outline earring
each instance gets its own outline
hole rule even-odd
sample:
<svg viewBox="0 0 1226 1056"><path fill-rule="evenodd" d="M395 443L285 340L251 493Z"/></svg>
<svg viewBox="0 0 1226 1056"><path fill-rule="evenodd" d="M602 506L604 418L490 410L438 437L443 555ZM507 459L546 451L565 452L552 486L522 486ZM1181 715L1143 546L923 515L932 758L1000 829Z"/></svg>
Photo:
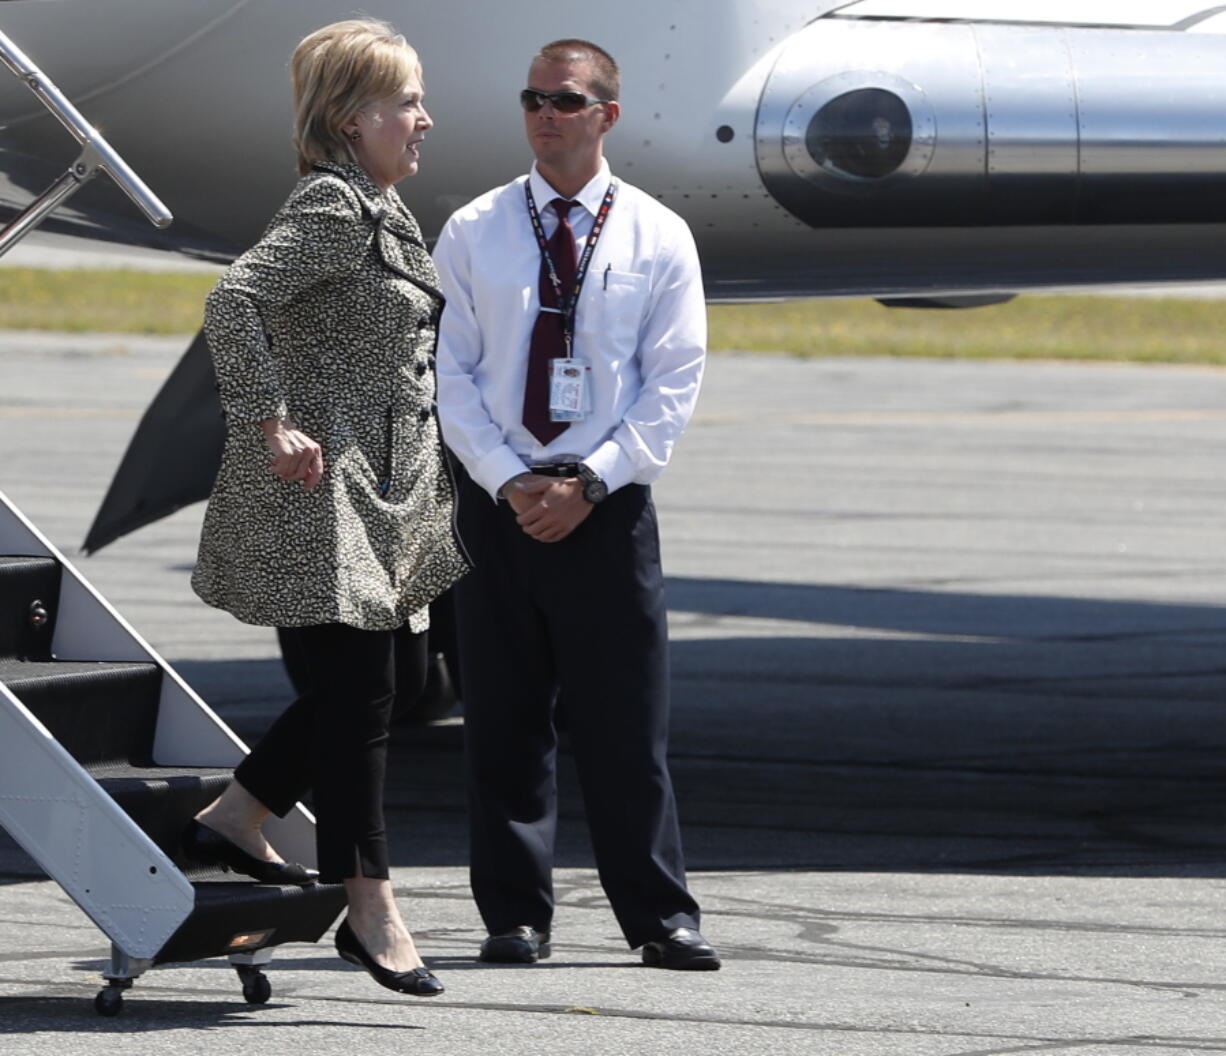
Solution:
<svg viewBox="0 0 1226 1056"><path fill-rule="evenodd" d="M361 139L361 135L360 131L355 130L349 134L349 138L352 142L356 142Z"/></svg>

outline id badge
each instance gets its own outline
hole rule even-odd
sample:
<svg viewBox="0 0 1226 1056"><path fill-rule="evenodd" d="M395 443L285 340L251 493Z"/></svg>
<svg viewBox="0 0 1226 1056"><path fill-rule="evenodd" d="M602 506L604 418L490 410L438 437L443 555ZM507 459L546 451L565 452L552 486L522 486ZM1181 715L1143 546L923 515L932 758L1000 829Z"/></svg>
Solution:
<svg viewBox="0 0 1226 1056"><path fill-rule="evenodd" d="M590 367L581 357L553 358L549 362L550 392L549 410L551 422L570 422L582 420L590 413L591 403L589 379Z"/></svg>

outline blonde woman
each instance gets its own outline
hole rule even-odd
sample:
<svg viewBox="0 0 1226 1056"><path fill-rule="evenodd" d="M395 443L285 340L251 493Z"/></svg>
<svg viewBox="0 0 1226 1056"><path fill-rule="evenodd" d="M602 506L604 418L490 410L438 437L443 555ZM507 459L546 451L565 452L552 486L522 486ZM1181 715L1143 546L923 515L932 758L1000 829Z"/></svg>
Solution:
<svg viewBox="0 0 1226 1056"><path fill-rule="evenodd" d="M468 569L452 527L453 486L443 460L433 408L435 331L442 305L436 274L416 223L393 186L416 172L431 120L424 107L421 68L415 50L386 23L363 19L326 26L302 40L291 59L299 182L258 243L227 269L206 303L205 324L227 422L227 445L205 518L193 587L204 600L246 622L282 628L308 662L310 690L288 708L240 766L225 793L200 813L185 834L185 851L194 859L225 864L265 882L310 883L314 871L282 861L259 827L270 812L282 817L309 789L314 791L320 881L345 884L349 909L336 934L337 951L390 989L423 996L441 993L444 987L423 964L398 911L389 878L382 800L389 718L394 695L393 630L407 626L416 644L416 678L424 682L427 605Z"/></svg>

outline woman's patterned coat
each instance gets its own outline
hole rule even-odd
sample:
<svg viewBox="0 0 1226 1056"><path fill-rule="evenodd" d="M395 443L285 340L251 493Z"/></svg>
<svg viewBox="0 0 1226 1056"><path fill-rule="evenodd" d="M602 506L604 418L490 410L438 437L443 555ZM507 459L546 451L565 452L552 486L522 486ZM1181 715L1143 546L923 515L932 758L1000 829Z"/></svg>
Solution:
<svg viewBox="0 0 1226 1056"><path fill-rule="evenodd" d="M226 271L206 302L205 325L227 422L227 443L205 517L193 588L206 601L250 623L285 627L337 622L371 630L428 626L426 606L469 567L453 532L454 486L442 454L434 406L434 353L442 296L436 291L437 276L416 222L393 191L381 195L360 165L328 163L302 178L259 242ZM323 447L324 476L313 491L274 476L259 421L283 416Z"/></svg>

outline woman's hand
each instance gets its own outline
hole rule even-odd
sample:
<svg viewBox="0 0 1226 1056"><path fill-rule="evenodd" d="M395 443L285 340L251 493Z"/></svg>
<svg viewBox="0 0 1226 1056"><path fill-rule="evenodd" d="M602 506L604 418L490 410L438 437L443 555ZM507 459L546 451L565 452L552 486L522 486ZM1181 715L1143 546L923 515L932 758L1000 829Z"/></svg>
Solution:
<svg viewBox="0 0 1226 1056"><path fill-rule="evenodd" d="M313 490L323 476L323 459L321 445L296 429L289 420L272 418L263 420L260 424L269 450L272 456L270 468L275 475L286 481L301 481L307 491Z"/></svg>

